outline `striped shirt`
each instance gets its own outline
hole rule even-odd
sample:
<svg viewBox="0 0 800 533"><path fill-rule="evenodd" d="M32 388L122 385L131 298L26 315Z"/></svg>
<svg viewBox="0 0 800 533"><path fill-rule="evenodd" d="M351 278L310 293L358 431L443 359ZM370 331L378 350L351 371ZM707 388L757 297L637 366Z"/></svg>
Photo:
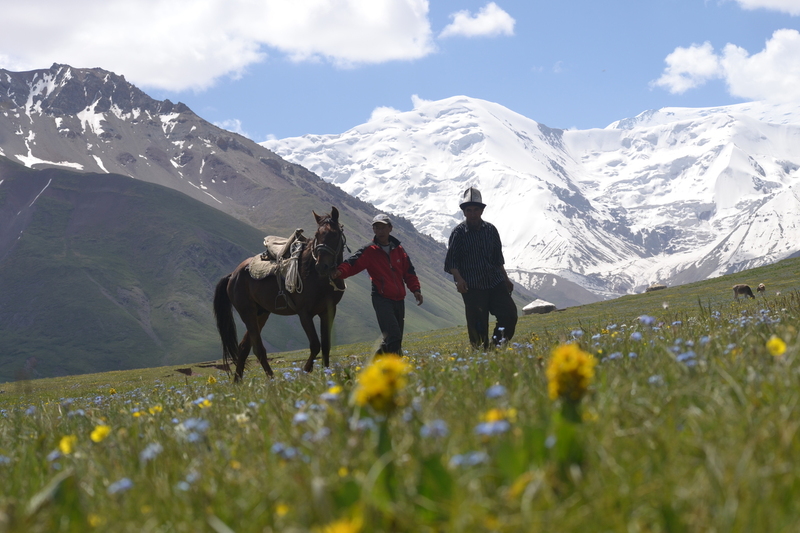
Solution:
<svg viewBox="0 0 800 533"><path fill-rule="evenodd" d="M455 227L450 236L444 267L445 272L450 273L451 269L456 268L464 279L469 289L491 289L506 279L503 272L504 258L502 252L502 244L497 229L490 223L483 221L478 229L470 229L465 220Z"/></svg>

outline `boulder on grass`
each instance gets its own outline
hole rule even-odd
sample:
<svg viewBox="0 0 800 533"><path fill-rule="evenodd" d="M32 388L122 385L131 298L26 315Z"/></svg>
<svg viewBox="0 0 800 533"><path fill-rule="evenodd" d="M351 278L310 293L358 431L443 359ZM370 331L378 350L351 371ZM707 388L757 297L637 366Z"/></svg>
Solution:
<svg viewBox="0 0 800 533"><path fill-rule="evenodd" d="M645 292L651 292L664 289L668 287L665 286L667 285L654 283L647 288L646 287Z"/></svg>
<svg viewBox="0 0 800 533"><path fill-rule="evenodd" d="M523 307L523 312L525 315L534 314L545 314L554 311L556 308L555 304L539 299L534 301Z"/></svg>

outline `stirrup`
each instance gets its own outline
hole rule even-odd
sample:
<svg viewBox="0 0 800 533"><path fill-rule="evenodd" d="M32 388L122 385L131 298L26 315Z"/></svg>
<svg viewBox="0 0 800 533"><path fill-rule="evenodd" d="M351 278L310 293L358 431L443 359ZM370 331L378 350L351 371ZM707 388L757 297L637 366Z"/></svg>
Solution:
<svg viewBox="0 0 800 533"><path fill-rule="evenodd" d="M287 308L288 306L288 298L285 293L282 291L276 295L275 302L275 309L278 310L282 310ZM283 303L282 305L278 302L282 297L283 299Z"/></svg>

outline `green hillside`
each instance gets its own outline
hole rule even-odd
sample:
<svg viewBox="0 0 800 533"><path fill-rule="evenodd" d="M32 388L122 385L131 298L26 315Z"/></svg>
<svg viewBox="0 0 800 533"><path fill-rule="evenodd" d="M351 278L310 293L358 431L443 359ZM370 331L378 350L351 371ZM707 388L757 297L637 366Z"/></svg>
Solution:
<svg viewBox="0 0 800 533"><path fill-rule="evenodd" d="M221 351L211 309L212 290L217 281L244 259L261 251L264 232L286 236L290 211L294 213L296 227L304 227L309 235L315 228L311 211L328 212L331 206L310 204L302 194L293 206L288 195L286 211L276 215L280 227L257 230L225 214L167 188L116 175L81 174L57 169L30 170L0 157L0 375L0 381L196 362L217 358ZM408 331L422 331L463 322L460 298L439 272L439 260L415 257L427 302L422 307L408 305ZM338 310L334 334L335 343L371 342L379 336L369 300L369 281L365 274L348 280L348 289ZM296 318L272 317L262 334L270 352L304 348L308 344ZM362 222L345 219L346 231L352 250L365 240Z"/></svg>

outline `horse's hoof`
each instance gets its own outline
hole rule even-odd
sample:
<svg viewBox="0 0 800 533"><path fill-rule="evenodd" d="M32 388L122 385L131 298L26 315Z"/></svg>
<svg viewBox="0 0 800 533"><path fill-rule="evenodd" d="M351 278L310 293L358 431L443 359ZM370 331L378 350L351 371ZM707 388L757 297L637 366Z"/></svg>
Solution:
<svg viewBox="0 0 800 533"><path fill-rule="evenodd" d="M305 372L309 373L313 371L313 364L314 363L310 364L307 363L303 368Z"/></svg>

